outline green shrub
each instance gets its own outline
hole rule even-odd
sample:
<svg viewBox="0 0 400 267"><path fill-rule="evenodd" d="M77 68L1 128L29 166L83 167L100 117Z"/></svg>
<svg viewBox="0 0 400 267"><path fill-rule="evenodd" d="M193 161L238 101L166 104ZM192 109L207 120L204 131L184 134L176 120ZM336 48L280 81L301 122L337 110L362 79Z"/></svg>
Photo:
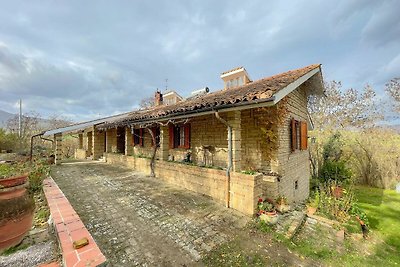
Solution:
<svg viewBox="0 0 400 267"><path fill-rule="evenodd" d="M344 161L338 160L340 161L326 160L323 164L320 173L320 179L324 182L331 181L329 180L334 180L341 183L346 182L350 180L352 176L352 172L350 170L346 165Z"/></svg>
<svg viewBox="0 0 400 267"><path fill-rule="evenodd" d="M33 193L42 190L42 184L44 179L48 176L50 169L46 162L44 161L37 161L33 163L32 162L31 169L29 176L29 191Z"/></svg>

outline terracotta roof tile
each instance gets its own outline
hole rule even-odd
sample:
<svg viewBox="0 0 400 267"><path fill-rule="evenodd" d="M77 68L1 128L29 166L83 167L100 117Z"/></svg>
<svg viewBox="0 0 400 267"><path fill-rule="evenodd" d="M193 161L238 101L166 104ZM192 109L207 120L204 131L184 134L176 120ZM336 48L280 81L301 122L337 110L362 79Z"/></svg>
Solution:
<svg viewBox="0 0 400 267"><path fill-rule="evenodd" d="M124 118L123 119L103 124L98 128L107 128L114 127L118 125L126 125L144 120L153 119L162 119L163 117L179 115L188 112L201 112L213 108L217 109L226 105L233 105L237 103L248 103L250 104L256 100L271 98L274 94L288 85L314 69L319 68L321 64L314 64L306 67L290 71L265 78L231 89L217 91L179 102L175 104L166 106L163 105L144 110L134 111Z"/></svg>

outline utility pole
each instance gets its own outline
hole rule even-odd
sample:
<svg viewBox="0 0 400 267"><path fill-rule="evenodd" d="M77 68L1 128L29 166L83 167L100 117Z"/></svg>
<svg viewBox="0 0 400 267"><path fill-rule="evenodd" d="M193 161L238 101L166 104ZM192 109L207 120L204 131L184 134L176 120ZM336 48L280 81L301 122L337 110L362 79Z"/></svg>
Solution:
<svg viewBox="0 0 400 267"><path fill-rule="evenodd" d="M19 138L19 149L21 152L22 148L22 99L20 99L19 102L19 126L18 130Z"/></svg>

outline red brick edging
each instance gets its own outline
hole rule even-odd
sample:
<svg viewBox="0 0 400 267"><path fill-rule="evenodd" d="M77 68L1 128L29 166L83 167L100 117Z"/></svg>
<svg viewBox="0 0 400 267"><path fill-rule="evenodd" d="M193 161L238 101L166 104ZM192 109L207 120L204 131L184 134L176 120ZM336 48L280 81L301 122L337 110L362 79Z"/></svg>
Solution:
<svg viewBox="0 0 400 267"><path fill-rule="evenodd" d="M105 262L106 258L102 253L92 237L69 202L68 200L51 177L44 180L43 185L44 192L49 206L51 215L53 220L62 251L63 265L67 267L92 266L97 266ZM79 249L74 249L73 242L81 239L85 237L89 239L89 244Z"/></svg>

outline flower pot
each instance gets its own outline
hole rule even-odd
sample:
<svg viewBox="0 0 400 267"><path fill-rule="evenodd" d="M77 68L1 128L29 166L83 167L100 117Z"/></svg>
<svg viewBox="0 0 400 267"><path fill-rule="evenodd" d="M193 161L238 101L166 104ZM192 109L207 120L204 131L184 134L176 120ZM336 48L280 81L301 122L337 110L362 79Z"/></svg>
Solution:
<svg viewBox="0 0 400 267"><path fill-rule="evenodd" d="M290 209L290 205L284 204L279 204L281 205L276 205L276 210L281 213L285 213L289 211Z"/></svg>
<svg viewBox="0 0 400 267"><path fill-rule="evenodd" d="M341 198L343 195L343 188L340 186L336 186L331 188L333 196L336 198Z"/></svg>
<svg viewBox="0 0 400 267"><path fill-rule="evenodd" d="M0 253L6 249L19 244L31 227L34 213L35 204L32 196L27 191L25 187L28 185L26 174L25 176L13 177L0 180Z"/></svg>
<svg viewBox="0 0 400 267"><path fill-rule="evenodd" d="M316 207L308 206L307 207L307 214L309 215L311 215L315 214L315 213L317 209Z"/></svg>
<svg viewBox="0 0 400 267"><path fill-rule="evenodd" d="M267 223L268 224L272 225L277 223L279 218L277 213L274 211L270 212L266 212L262 214L259 216L260 220L261 220Z"/></svg>

